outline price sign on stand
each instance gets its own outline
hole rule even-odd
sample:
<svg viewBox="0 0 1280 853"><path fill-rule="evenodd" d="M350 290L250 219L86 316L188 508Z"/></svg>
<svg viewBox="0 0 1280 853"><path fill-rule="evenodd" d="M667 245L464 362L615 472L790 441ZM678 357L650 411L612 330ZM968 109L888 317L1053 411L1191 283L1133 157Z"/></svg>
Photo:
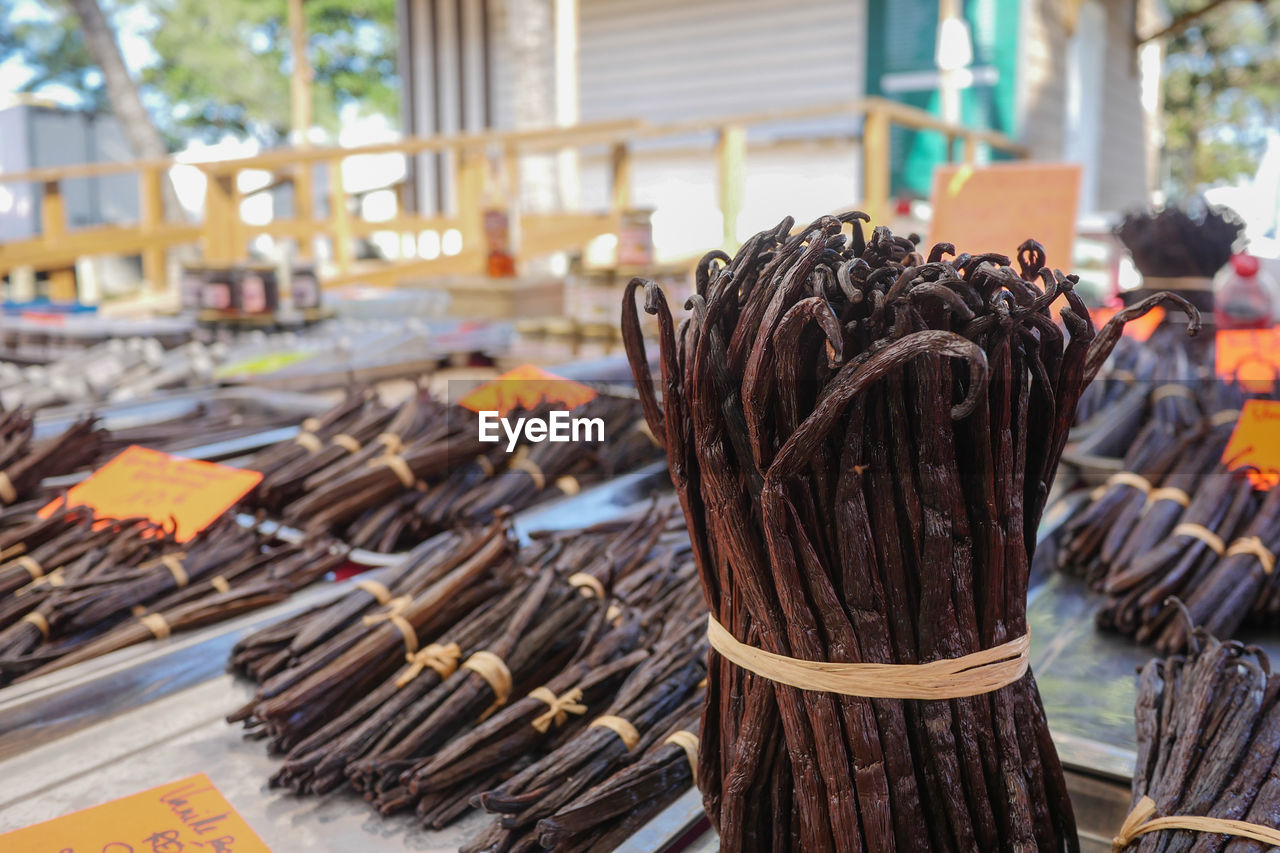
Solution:
<svg viewBox="0 0 1280 853"><path fill-rule="evenodd" d="M270 853L269 849L203 773L15 831L0 835L0 851L74 851L80 853L179 853L183 851L218 853Z"/></svg>
<svg viewBox="0 0 1280 853"><path fill-rule="evenodd" d="M68 504L90 506L98 516L110 518L146 517L158 524L176 523L175 535L179 542L186 541L213 522L259 483L262 473L178 457L137 446L130 446L88 478L72 488L67 495ZM50 515L61 503L55 500L40 511L42 517Z"/></svg>
<svg viewBox="0 0 1280 853"><path fill-rule="evenodd" d="M1248 391L1263 394L1271 392L1280 376L1280 328L1252 330L1221 330L1216 333L1215 374L1223 379L1235 379Z"/></svg>
<svg viewBox="0 0 1280 853"><path fill-rule="evenodd" d="M1280 400L1250 400L1245 403L1222 458L1224 463L1232 468L1250 467L1256 469L1250 475L1256 488L1270 489L1280 482Z"/></svg>
<svg viewBox="0 0 1280 853"><path fill-rule="evenodd" d="M460 405L474 412L496 411L501 417L516 409L533 409L544 401L571 410L583 405L596 397L598 392L588 386L562 377L533 365L526 364L516 368L474 389L459 401Z"/></svg>

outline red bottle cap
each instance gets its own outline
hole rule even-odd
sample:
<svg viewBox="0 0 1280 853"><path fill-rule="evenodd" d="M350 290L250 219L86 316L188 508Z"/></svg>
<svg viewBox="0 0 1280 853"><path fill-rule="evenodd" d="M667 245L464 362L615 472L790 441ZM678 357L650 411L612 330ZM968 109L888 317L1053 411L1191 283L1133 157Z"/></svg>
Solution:
<svg viewBox="0 0 1280 853"><path fill-rule="evenodd" d="M1231 263L1235 272L1242 277L1253 277L1258 273L1260 266L1258 259L1254 256L1243 254L1236 254L1231 257Z"/></svg>

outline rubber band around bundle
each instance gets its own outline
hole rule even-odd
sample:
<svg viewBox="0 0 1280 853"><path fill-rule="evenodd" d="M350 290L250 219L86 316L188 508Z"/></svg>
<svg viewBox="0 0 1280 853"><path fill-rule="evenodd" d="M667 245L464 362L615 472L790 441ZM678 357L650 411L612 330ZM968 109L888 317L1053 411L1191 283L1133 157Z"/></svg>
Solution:
<svg viewBox="0 0 1280 853"><path fill-rule="evenodd" d="M482 714L482 720L506 703L513 688L513 678L505 663L498 655L486 650L476 651L463 665L463 668L477 673L488 683L495 697L493 704Z"/></svg>
<svg viewBox="0 0 1280 853"><path fill-rule="evenodd" d="M395 454L386 454L369 462L369 467L385 467L390 469L397 477L406 490L415 487L416 479L411 468L403 457Z"/></svg>
<svg viewBox="0 0 1280 853"><path fill-rule="evenodd" d="M152 613L139 617L139 622L150 630L153 635L156 639L161 640L168 638L171 634L171 629L169 625L162 615L158 613Z"/></svg>
<svg viewBox="0 0 1280 853"><path fill-rule="evenodd" d="M1187 386L1177 383L1166 383L1157 387L1152 391L1150 400L1153 404L1158 402L1169 396L1179 396L1194 401L1196 398L1194 392Z"/></svg>
<svg viewBox="0 0 1280 853"><path fill-rule="evenodd" d="M323 445L319 438L312 432L306 431L302 431L294 438L294 442L313 454L318 453L323 449Z"/></svg>
<svg viewBox="0 0 1280 853"><path fill-rule="evenodd" d="M45 640L49 639L50 627L48 622L44 615L36 611L32 611L24 615L22 621L31 623L39 630Z"/></svg>
<svg viewBox="0 0 1280 853"><path fill-rule="evenodd" d="M210 584L217 592L225 594L230 591L231 587L229 583L223 576L219 575L214 577L210 580Z"/></svg>
<svg viewBox="0 0 1280 853"><path fill-rule="evenodd" d="M363 616L362 623L367 626L375 626L383 622L390 622L399 632L403 639L406 653L411 654L417 651L419 646L419 641L413 626L401 615L413 600L408 596L402 596L387 603L387 608L384 612Z"/></svg>
<svg viewBox="0 0 1280 853"><path fill-rule="evenodd" d="M1174 528L1171 535L1176 536L1183 535L1195 538L1207 545L1215 554L1222 556L1226 547L1224 542L1217 534L1200 524L1189 522L1182 522Z"/></svg>
<svg viewBox="0 0 1280 853"><path fill-rule="evenodd" d="M558 696L546 686L540 686L531 691L527 696L541 701L548 706L548 710L537 717L531 722L532 727L543 734L554 724L557 728L565 724L569 714L580 715L585 714L588 708L580 702L583 694L581 689L575 687Z"/></svg>
<svg viewBox="0 0 1280 853"><path fill-rule="evenodd" d="M542 491L546 485L546 478L544 473L540 467L526 456L518 455L509 462L509 470L516 470L525 472L531 477L538 491Z"/></svg>
<svg viewBox="0 0 1280 853"><path fill-rule="evenodd" d="M406 654L406 660L409 665L403 673L395 680L396 688L402 688L418 676L424 669L429 668L436 672L442 681L448 678L457 670L461 652L460 647L455 643L441 644L433 643L415 652Z"/></svg>
<svg viewBox="0 0 1280 853"><path fill-rule="evenodd" d="M1185 508L1190 505L1191 499L1187 492L1181 489L1174 487L1162 487L1153 490L1147 494L1147 502L1149 505L1161 501L1169 501L1174 502Z"/></svg>
<svg viewBox="0 0 1280 853"><path fill-rule="evenodd" d="M1200 816L1177 816L1155 817L1156 803L1148 796L1143 796L1126 818L1118 835L1113 838L1113 853L1120 853L1140 836L1152 832L1166 830L1181 830L1225 835L1249 839L1280 847L1280 830L1244 821Z"/></svg>
<svg viewBox="0 0 1280 853"><path fill-rule="evenodd" d="M592 575L584 573L575 573L566 580L569 584L580 591L583 596L589 598L606 598L606 592L602 583Z"/></svg>
<svg viewBox="0 0 1280 853"><path fill-rule="evenodd" d="M1238 420L1241 414L1241 409L1225 409L1214 413L1210 418L1210 424L1213 426L1220 426L1234 422Z"/></svg>
<svg viewBox="0 0 1280 853"><path fill-rule="evenodd" d="M385 585L378 581L373 579L361 579L355 585L357 588L373 596L377 603L385 606L391 601L393 597L390 591Z"/></svg>
<svg viewBox="0 0 1280 853"><path fill-rule="evenodd" d="M0 471L0 501L7 505L16 503L18 500L18 495L13 483L6 471Z"/></svg>
<svg viewBox="0 0 1280 853"><path fill-rule="evenodd" d="M741 643L713 617L708 615L707 637L712 647L729 661L768 680L806 690L870 698L935 700L961 698L991 693L1020 679L1029 668L1030 635L1026 634L1003 644L959 657L916 664L841 663L803 660L772 653Z"/></svg>
<svg viewBox="0 0 1280 853"><path fill-rule="evenodd" d="M632 724L623 718L613 715L603 715L594 720L589 727L602 727L610 729L621 739L628 752L634 750L640 739L640 734Z"/></svg>
<svg viewBox="0 0 1280 853"><path fill-rule="evenodd" d="M681 747L687 756L691 772L693 784L697 785L698 775L697 771L698 761L698 753L700 742L698 736L686 730L678 730L667 737L663 744L673 743Z"/></svg>
<svg viewBox="0 0 1280 853"><path fill-rule="evenodd" d="M357 454L361 449L360 443L353 437L344 433L340 433L335 435L330 439L331 443L345 450L350 454Z"/></svg>
<svg viewBox="0 0 1280 853"><path fill-rule="evenodd" d="M1262 542L1258 536L1248 536L1233 541L1228 547L1223 556L1228 557L1239 555L1250 555L1255 557L1261 565L1266 575L1271 575L1275 567L1276 557Z"/></svg>
<svg viewBox="0 0 1280 853"><path fill-rule="evenodd" d="M1135 473L1122 471L1114 474L1109 477L1106 482L1106 486L1121 485L1129 486L1136 489L1146 494L1150 493L1153 487L1149 480Z"/></svg>

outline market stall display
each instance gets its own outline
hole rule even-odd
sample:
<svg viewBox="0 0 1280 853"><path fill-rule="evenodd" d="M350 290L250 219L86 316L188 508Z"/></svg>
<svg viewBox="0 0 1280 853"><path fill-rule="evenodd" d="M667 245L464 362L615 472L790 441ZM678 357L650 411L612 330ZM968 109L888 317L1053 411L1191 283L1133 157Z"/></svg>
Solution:
<svg viewBox="0 0 1280 853"><path fill-rule="evenodd" d="M260 452L244 465L265 475L251 502L275 512L287 523L310 532L330 532L356 547L391 551L457 525L486 523L500 510L517 510L559 495L574 494L584 486L659 459L660 451L644 430L638 402L603 394L572 410L569 417L599 419L605 424L604 440L530 443L524 436L513 449L505 442L483 445L477 438L476 413L435 400L422 391L394 409L381 404L371 392L356 390L327 412L303 422L301 434ZM533 418L545 415L551 406L513 413Z"/></svg>
<svg viewBox="0 0 1280 853"><path fill-rule="evenodd" d="M867 240L856 214L822 218L792 235L792 219L747 241L734 257L713 251L700 262L691 316L677 328L659 287L635 278L624 298L623 336L651 430L663 443L690 530L707 604L713 649L697 777L723 849L1075 849L1076 833L1062 774L1026 658L1026 591L1035 533L1079 399L1117 342L1124 323L1164 301L1195 313L1178 297L1159 294L1130 307L1096 332L1070 278L1048 268L1037 244L1023 244L1016 273L1002 255L964 256L939 243L923 258L913 242L878 226ZM633 298L640 289L660 325L661 401L655 394ZM1063 297L1065 333L1050 315L1050 304ZM846 664L877 664L867 677Z"/></svg>
<svg viewBox="0 0 1280 853"><path fill-rule="evenodd" d="M475 850L533 845L543 828L582 842L650 816L688 784L692 733L671 740L685 757L686 772L664 772L672 750L662 748L674 731L687 731L705 673L695 576L683 530L670 524L670 505L595 528L540 535L522 549L513 548L506 522L442 534L422 545L403 565L362 579L351 594L242 639L231 655L232 667L260 683L255 699L231 716L285 755L272 783L308 795L352 787L385 816L412 808L427 826L447 826L477 804L501 816L475 844ZM574 812L580 796L616 797L624 789L637 792L632 806L555 826L555 815ZM637 777L609 778L635 761L647 761Z"/></svg>

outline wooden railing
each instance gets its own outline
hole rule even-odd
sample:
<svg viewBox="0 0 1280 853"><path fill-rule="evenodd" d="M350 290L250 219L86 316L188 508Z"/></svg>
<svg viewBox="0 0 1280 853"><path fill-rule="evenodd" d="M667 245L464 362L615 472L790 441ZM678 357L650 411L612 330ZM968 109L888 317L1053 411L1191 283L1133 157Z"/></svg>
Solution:
<svg viewBox="0 0 1280 853"><path fill-rule="evenodd" d="M1024 157L1025 149L1001 134L951 125L926 112L883 99L869 98L861 101L656 125L640 121L616 121L540 130L416 137L355 148L321 147L276 149L251 157L195 164L208 179L202 222L196 224L166 220L161 182L174 161L160 160L100 163L0 174L0 183L33 183L43 187L39 237L0 244L0 277L24 268L48 273L53 298L74 299L74 263L81 257L99 255L141 255L144 280L153 288L165 287L165 254L173 246L199 242L205 264L231 263L246 258L250 238L260 234L295 239L304 258L317 237L329 240L336 274L326 277L327 285L358 281L381 285L425 275L484 271L484 218L485 199L518 210L510 201L518 191L521 159L527 155L604 148L607 159L609 209L601 212L567 211L519 216L519 254L526 258L581 247L599 234L616 233L624 211L632 204L632 145L645 139L713 136L719 205L724 219L726 248L735 243L734 225L741 210L747 166L748 128L819 118L861 116L862 197L857 203L878 221L887 216L890 199L890 129L894 124L944 134L950 157L960 141L965 162L975 162L981 144ZM400 206L393 218L376 222L353 215L343 180L343 163L350 157L384 154L411 156L428 153L450 155L454 201L447 212L425 216ZM139 179L140 215L137 224L67 228L63 183L70 179L134 173ZM418 258L358 270L354 259L355 239L379 232L411 234L452 229L461 235L461 251L427 260ZM286 183L293 186L295 216L252 226L241 218L238 176L248 169L272 173L271 187ZM323 168L328 174L327 214L315 215L314 171ZM502 164L502 181L492 175L494 162ZM851 130L839 139L852 142L860 138Z"/></svg>

